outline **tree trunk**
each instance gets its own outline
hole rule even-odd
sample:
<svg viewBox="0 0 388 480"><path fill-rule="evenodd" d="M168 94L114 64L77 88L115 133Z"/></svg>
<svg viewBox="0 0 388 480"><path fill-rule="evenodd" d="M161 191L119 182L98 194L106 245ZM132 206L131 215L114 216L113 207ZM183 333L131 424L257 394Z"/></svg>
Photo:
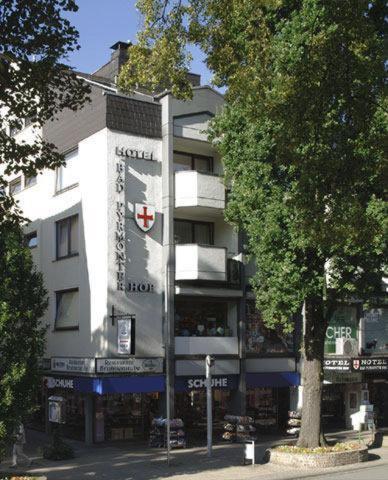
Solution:
<svg viewBox="0 0 388 480"><path fill-rule="evenodd" d="M297 445L306 448L314 448L321 445L321 408L322 386L323 374L322 365L326 324L323 306L323 299L316 298L310 299L305 300L304 317L304 328L302 352L302 377L303 391L302 414L301 427Z"/></svg>

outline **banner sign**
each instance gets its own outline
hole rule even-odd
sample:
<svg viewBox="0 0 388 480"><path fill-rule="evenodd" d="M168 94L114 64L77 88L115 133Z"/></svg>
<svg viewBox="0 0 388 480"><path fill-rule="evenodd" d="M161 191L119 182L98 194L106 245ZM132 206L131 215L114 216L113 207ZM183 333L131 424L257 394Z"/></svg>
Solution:
<svg viewBox="0 0 388 480"><path fill-rule="evenodd" d="M145 359L133 358L96 358L96 365L97 373L163 373L163 358L149 358Z"/></svg>
<svg viewBox="0 0 388 480"><path fill-rule="evenodd" d="M95 358L63 357L51 357L51 370L59 372L84 373L95 373Z"/></svg>

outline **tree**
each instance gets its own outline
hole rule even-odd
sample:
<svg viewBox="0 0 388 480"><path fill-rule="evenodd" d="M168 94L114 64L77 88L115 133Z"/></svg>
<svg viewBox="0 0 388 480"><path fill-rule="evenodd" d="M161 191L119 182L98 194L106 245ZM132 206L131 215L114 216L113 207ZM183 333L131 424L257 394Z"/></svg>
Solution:
<svg viewBox="0 0 388 480"><path fill-rule="evenodd" d="M62 63L69 53L79 48L77 43L78 32L63 15L67 12L75 12L79 9L73 0L2 0L0 4L0 160L1 176L21 172L27 175L32 175L45 168L53 168L63 163L63 156L56 151L55 146L45 141L38 135L29 143L17 143L11 132L22 128L26 121L33 124L38 130L59 111L66 108L74 110L80 108L87 98L88 87L70 68ZM12 198L5 195L6 180L0 176L0 188L3 192L0 208L0 221L11 217L17 220L21 214Z"/></svg>
<svg viewBox="0 0 388 480"><path fill-rule="evenodd" d="M304 307L304 329L302 350L303 406L302 424L298 444L304 447L317 447L322 441L320 434L323 347L326 328L337 303L364 298L381 290L381 273L387 262L387 205L384 201L384 179L386 175L385 147L387 140L387 103L383 93L385 78L384 43L386 39L387 9L384 1L355 0L240 0L236 1L208 0L182 1L142 0L137 4L144 17L144 27L139 36L139 43L129 48L129 60L118 81L124 90L130 91L139 83L151 89L172 82L172 92L180 98L190 98L191 92L185 76L190 60L187 46L192 42L204 50L208 67L214 72L215 85L226 88L227 105L211 126L211 135L223 159L226 177L231 189L226 215L227 219L247 234L249 251L256 261L257 271L252 283L258 305L267 326L289 332L294 328L290 318Z"/></svg>
<svg viewBox="0 0 388 480"><path fill-rule="evenodd" d="M24 240L21 228L13 222L2 222L0 226L0 291L0 459L4 454L5 447L11 436L15 425L32 412L36 394L39 384L38 362L43 356L46 329L41 325L40 320L46 309L48 304L47 294L43 284L42 274L37 272L34 266L30 250L24 244Z"/></svg>

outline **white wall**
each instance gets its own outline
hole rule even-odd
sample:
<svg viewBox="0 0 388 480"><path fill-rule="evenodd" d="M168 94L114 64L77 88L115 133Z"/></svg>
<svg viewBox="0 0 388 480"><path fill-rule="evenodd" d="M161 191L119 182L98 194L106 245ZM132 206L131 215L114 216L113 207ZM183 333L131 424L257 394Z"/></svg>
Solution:
<svg viewBox="0 0 388 480"><path fill-rule="evenodd" d="M108 136L108 239L109 244L108 261L108 308L114 305L117 312L136 315L136 346L135 353L137 357L158 357L163 356L164 352L162 348L162 302L163 280L162 249L162 191L161 168L162 151L161 140L128 135L120 132L109 131ZM116 178L116 165L120 158L116 155L115 150L117 146L145 151L153 153L154 161L126 158L125 163L125 193L121 197L125 203L125 228L126 254L125 283L132 282L145 282L154 284L154 291L145 293L123 292L117 290L115 255L116 203L118 197L115 184ZM134 218L134 203L144 203L155 207L156 215L156 220L152 229L145 233L136 225ZM117 327L113 328L108 321L107 329L109 343L107 348L106 357L117 353Z"/></svg>

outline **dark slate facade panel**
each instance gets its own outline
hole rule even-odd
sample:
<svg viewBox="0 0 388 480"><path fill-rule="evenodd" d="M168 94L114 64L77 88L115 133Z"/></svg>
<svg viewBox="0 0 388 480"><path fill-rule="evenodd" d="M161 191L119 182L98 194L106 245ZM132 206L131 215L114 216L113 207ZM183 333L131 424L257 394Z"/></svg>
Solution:
<svg viewBox="0 0 388 480"><path fill-rule="evenodd" d="M116 95L107 94L107 127L113 130L117 130L143 136L161 138L161 105L132 99Z"/></svg>
<svg viewBox="0 0 388 480"><path fill-rule="evenodd" d="M90 95L91 103L86 103L82 109L76 112L67 109L59 113L55 119L46 123L43 129L43 135L44 139L55 144L58 149L61 153L65 152L74 147L82 140L106 127L106 97L103 93L103 89L96 87L91 87L91 91Z"/></svg>

